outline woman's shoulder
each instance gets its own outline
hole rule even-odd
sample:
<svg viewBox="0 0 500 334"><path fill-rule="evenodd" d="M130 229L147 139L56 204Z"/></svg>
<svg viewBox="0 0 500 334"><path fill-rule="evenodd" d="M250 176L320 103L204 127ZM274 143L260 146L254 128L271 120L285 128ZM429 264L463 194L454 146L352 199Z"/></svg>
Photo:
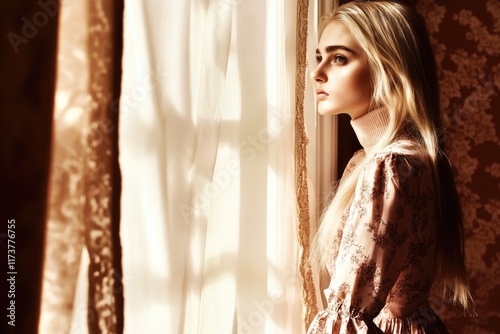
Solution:
<svg viewBox="0 0 500 334"><path fill-rule="evenodd" d="M376 152L372 152L361 172L357 180L352 209L362 214L365 207L375 204L381 206L376 209L384 208L398 210L400 214L404 207L408 206L416 210L421 208L425 205L434 205L435 201L435 184L433 171L430 167L430 161L422 148L410 141L399 140Z"/></svg>
<svg viewBox="0 0 500 334"><path fill-rule="evenodd" d="M430 161L430 157L428 153L422 145L415 141L407 139L397 139L389 144L384 148L374 154L373 159L378 160L384 159L382 160L388 159L388 161L393 161L398 159L396 158L404 157L409 159L420 164L424 164L428 166Z"/></svg>
<svg viewBox="0 0 500 334"><path fill-rule="evenodd" d="M377 174L384 173L391 178L401 179L401 177L406 178L413 176L425 174L431 175L430 160L429 154L425 150L420 144L414 141L406 139L398 139L374 154L367 163L365 170L365 173L371 174L373 173Z"/></svg>

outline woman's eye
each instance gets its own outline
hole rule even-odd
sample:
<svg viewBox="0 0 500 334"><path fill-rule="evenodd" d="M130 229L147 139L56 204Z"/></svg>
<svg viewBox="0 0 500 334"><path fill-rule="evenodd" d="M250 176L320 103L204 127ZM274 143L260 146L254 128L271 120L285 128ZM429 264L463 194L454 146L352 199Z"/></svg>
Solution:
<svg viewBox="0 0 500 334"><path fill-rule="evenodd" d="M347 62L347 58L344 58L346 57L340 55L336 55L333 60L334 63L338 63L342 64Z"/></svg>
<svg viewBox="0 0 500 334"><path fill-rule="evenodd" d="M321 63L322 59L322 57L318 55L317 54L316 59L317 64Z"/></svg>

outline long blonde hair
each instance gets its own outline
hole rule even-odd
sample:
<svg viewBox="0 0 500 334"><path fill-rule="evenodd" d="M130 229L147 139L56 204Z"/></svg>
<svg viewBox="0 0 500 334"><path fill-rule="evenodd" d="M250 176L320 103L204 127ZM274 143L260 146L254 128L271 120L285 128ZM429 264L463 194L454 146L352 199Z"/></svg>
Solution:
<svg viewBox="0 0 500 334"><path fill-rule="evenodd" d="M423 19L414 9L396 2L382 1L365 2L355 1L337 7L324 19L323 26L333 21L339 22L347 28L366 54L370 70L373 90L372 97L372 107L385 106L389 109L390 118L388 129L383 137L357 167L338 184L334 197L323 214L318 232L314 240L311 252L311 260L325 267L338 252L338 241L342 228L342 219L353 197L357 180L367 161L404 131L406 136L410 136L424 148L428 154L430 163L433 167L438 201L437 252L436 268L437 272L436 284L442 293L442 297L467 310L471 303L464 257L463 218L450 164L444 153L443 131L440 118L439 91L435 62L427 30Z"/></svg>

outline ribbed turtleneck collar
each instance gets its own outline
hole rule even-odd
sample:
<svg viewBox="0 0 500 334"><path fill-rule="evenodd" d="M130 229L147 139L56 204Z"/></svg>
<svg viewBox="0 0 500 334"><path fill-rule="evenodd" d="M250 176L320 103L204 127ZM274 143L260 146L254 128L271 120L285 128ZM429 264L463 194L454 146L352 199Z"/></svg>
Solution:
<svg viewBox="0 0 500 334"><path fill-rule="evenodd" d="M383 107L371 111L364 115L358 118L351 121L351 125L354 130L357 137L360 143L367 153L382 137L387 129L389 122L389 113L387 107Z"/></svg>

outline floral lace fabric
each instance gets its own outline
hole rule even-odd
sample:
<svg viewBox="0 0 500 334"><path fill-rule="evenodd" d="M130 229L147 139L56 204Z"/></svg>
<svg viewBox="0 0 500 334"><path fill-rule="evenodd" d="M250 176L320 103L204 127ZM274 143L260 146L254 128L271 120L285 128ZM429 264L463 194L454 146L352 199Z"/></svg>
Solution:
<svg viewBox="0 0 500 334"><path fill-rule="evenodd" d="M357 315L350 312L344 303L338 300L330 302L328 308L318 314L312 324L309 333L394 333L417 334L433 334L450 333L445 325L432 308L427 305L421 306L408 316L404 317L392 317L386 308L382 309L381 313L372 320L362 314ZM348 316L339 316L346 313Z"/></svg>
<svg viewBox="0 0 500 334"><path fill-rule="evenodd" d="M328 302L327 308L317 314L309 328L308 334L331 333L447 333L446 327L427 303L430 290L434 280L434 265L436 238L435 219L435 201L433 177L427 158L415 144L406 140L398 140L372 158L364 168L356 186L355 194L347 213L343 218L343 227L338 247L338 252L329 269L331 277L330 287L325 292ZM348 166L346 173L365 155L363 151L356 153Z"/></svg>

